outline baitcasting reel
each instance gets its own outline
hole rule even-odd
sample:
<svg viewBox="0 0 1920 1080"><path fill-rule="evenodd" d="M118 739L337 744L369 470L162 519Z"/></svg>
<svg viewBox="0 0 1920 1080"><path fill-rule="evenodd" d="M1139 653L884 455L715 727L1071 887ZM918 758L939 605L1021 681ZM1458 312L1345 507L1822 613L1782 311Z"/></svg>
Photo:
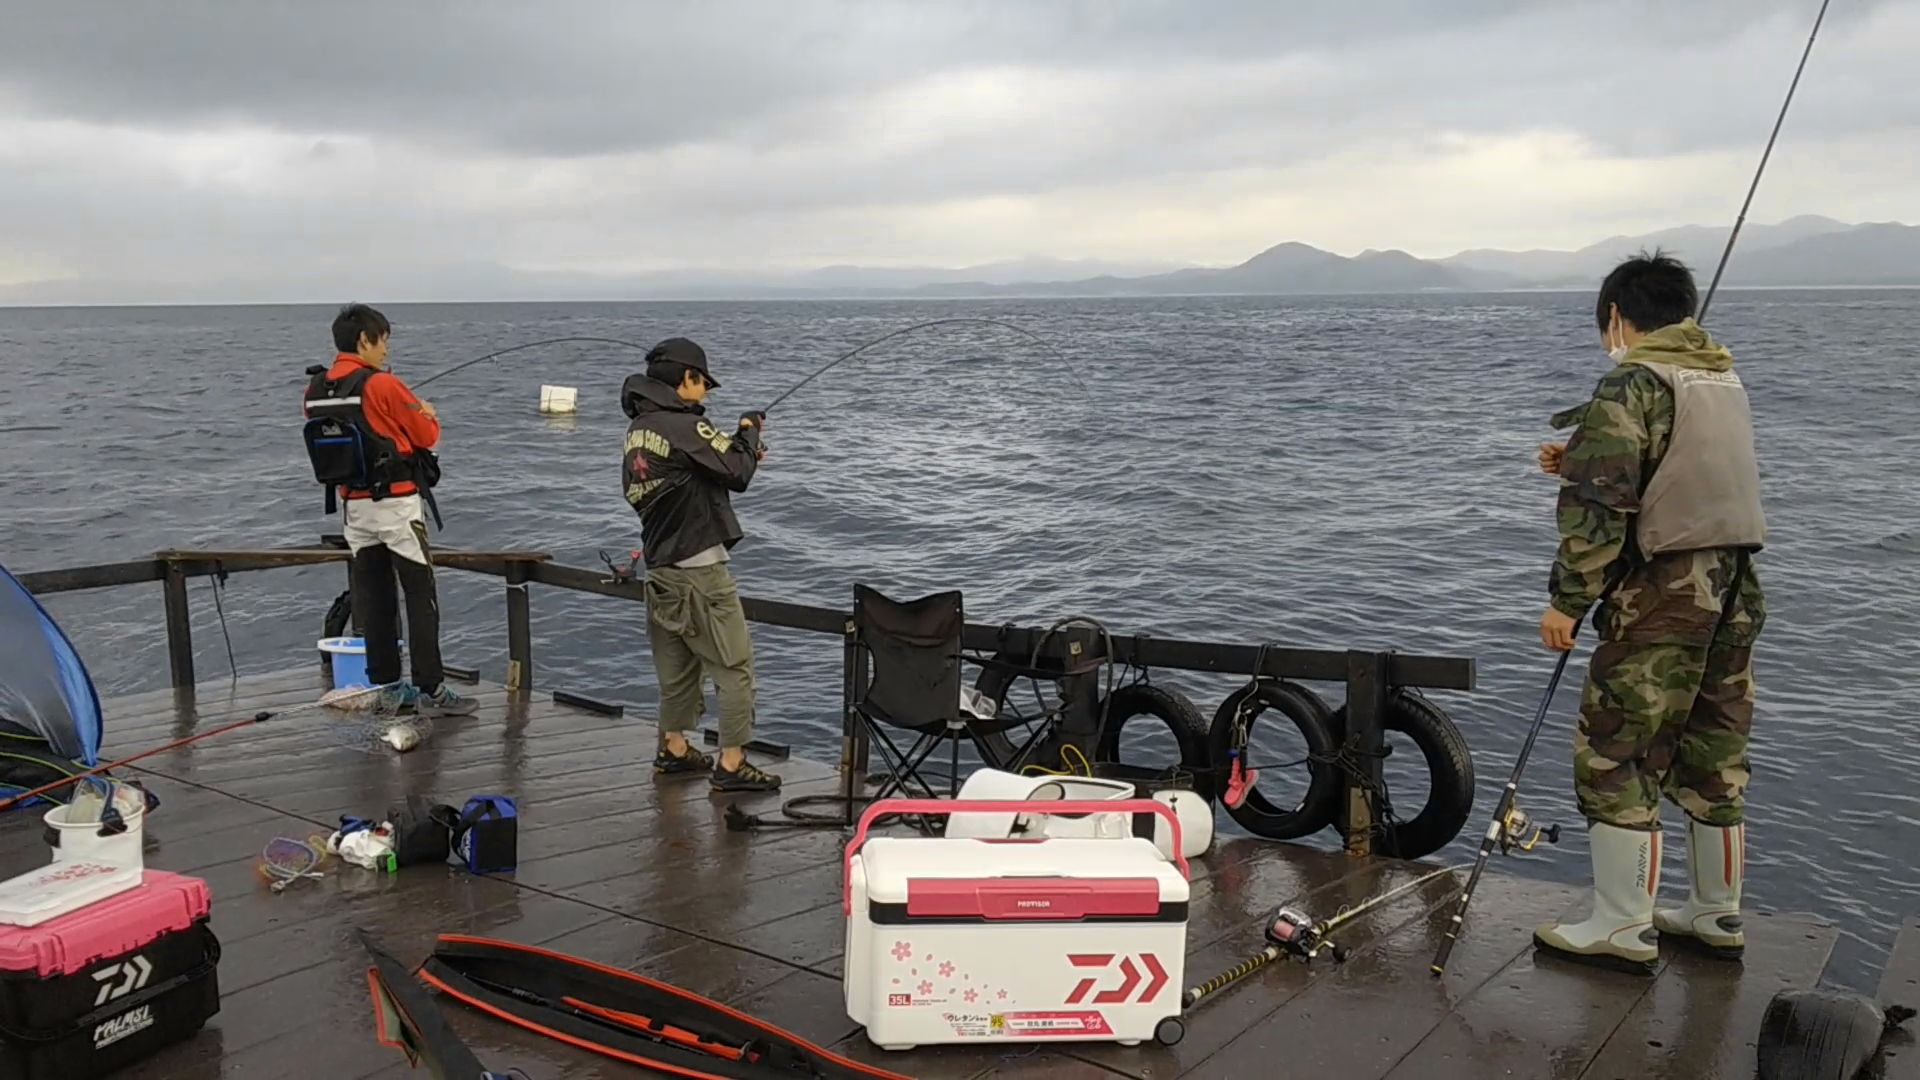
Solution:
<svg viewBox="0 0 1920 1080"><path fill-rule="evenodd" d="M1349 953L1344 945L1326 940L1322 929L1309 917L1291 908L1281 907L1272 914L1265 929L1265 936L1269 944L1284 954L1310 963L1322 949L1328 949L1336 963L1344 963Z"/></svg>
<svg viewBox="0 0 1920 1080"><path fill-rule="evenodd" d="M1530 853L1543 837L1550 843L1558 844L1560 829L1558 824L1536 827L1532 837L1522 842L1520 838L1532 824L1529 816L1515 804L1511 806L1500 825L1499 843L1503 855L1510 855L1514 849Z"/></svg>

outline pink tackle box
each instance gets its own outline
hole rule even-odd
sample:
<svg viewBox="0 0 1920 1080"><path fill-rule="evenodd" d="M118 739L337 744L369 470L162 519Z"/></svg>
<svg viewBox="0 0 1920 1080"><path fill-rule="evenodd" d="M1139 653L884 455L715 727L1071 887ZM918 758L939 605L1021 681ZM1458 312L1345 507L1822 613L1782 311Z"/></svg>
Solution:
<svg viewBox="0 0 1920 1080"><path fill-rule="evenodd" d="M146 869L138 886L33 926L0 926L0 1076L13 1080L87 1080L120 1070L196 1033L219 1009L217 975L220 947L209 925L210 894L204 880Z"/></svg>

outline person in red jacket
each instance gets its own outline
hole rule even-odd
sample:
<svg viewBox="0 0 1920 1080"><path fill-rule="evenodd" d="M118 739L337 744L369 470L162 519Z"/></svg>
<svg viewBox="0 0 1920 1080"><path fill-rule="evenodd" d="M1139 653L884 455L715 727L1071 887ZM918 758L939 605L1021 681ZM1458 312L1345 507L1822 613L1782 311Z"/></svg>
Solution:
<svg viewBox="0 0 1920 1080"><path fill-rule="evenodd" d="M362 304L351 304L340 310L331 328L338 355L330 369L315 374L307 389L303 410L310 421L308 443L318 477L329 484L329 509L338 495L344 535L353 558L353 606L364 631L369 681L384 688L379 705L382 711L461 715L473 713L477 705L446 686L440 649L437 598L422 496L441 431L434 407L420 400L395 376L385 370L391 324L380 311ZM404 591L413 682L401 683L398 591Z"/></svg>

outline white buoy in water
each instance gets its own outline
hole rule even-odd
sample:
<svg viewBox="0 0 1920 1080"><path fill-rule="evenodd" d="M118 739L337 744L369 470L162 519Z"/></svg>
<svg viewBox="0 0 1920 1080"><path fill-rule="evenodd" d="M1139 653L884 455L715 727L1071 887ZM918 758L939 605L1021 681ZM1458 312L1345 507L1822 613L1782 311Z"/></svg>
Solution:
<svg viewBox="0 0 1920 1080"><path fill-rule="evenodd" d="M550 414L571 414L577 412L577 388L569 387L544 385L541 387L540 412Z"/></svg>

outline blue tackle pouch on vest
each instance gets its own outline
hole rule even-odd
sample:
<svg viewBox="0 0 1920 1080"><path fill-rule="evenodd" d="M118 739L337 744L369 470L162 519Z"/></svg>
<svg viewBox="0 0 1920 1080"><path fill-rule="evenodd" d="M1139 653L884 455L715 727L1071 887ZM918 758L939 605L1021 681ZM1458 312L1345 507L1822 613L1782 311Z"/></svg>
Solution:
<svg viewBox="0 0 1920 1080"><path fill-rule="evenodd" d="M517 864L517 806L512 798L495 795L471 797L462 809L453 845L453 857L471 873L482 874L513 871Z"/></svg>

